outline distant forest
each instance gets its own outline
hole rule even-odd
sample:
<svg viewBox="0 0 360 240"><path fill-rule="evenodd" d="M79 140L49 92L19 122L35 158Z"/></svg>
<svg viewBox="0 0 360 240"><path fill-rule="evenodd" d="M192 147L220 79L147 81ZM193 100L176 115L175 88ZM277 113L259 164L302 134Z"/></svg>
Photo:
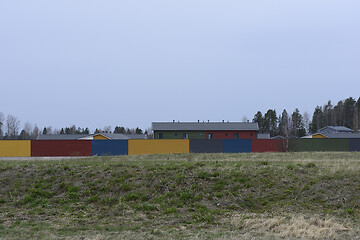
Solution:
<svg viewBox="0 0 360 240"><path fill-rule="evenodd" d="M275 109L270 109L264 114L259 111L255 114L252 121L258 123L260 133L270 133L270 137L281 136L288 138L295 138L304 136L311 133L315 133L320 129L327 126L344 126L350 128L355 132L359 132L360 126L360 97L356 102L356 99L350 97L344 100L340 100L335 106L329 99L328 103L321 106L316 106L312 116L306 112L301 114L297 107L290 115L285 108L279 116ZM34 126L28 122L25 123L23 128L20 132L20 120L13 115L9 115L5 118L4 114L0 112L0 139L36 139L39 134L90 134L89 128L81 128L74 125L58 129L53 129L50 125L40 130L36 124ZM126 128L122 126L116 126L113 130L110 126L106 126L95 130L94 133L110 133L133 134L151 134L151 129L143 130L139 128Z"/></svg>
<svg viewBox="0 0 360 240"><path fill-rule="evenodd" d="M307 112L301 114L297 108L291 115L284 109L280 115L277 115L276 110L270 109L263 115L259 110L254 116L253 122L257 122L259 126L259 133L270 133L271 136L283 136L287 138L292 138L301 137L311 133L315 133L320 129L327 126L344 126L353 130L353 132L359 132L360 126L359 117L360 119L360 98L356 101L354 98L350 97L344 100L340 100L335 106L329 99L328 103L321 106L316 106L311 118Z"/></svg>
<svg viewBox="0 0 360 240"><path fill-rule="evenodd" d="M45 127L41 129L35 124L34 126L28 122L25 123L23 128L20 132L20 120L16 117L12 115L9 115L5 118L3 113L0 112L0 139L5 140L16 140L14 139L23 140L33 140L37 138L41 134L45 135L48 134L85 134L83 135L91 134L89 128L83 128L77 127L73 125L69 127L65 127L60 129L54 129L50 126ZM130 134L147 134L149 131L149 129L144 131L139 128L126 128L121 126L117 126L112 130L111 126L106 126L103 128L96 128L93 134L102 133L107 133Z"/></svg>

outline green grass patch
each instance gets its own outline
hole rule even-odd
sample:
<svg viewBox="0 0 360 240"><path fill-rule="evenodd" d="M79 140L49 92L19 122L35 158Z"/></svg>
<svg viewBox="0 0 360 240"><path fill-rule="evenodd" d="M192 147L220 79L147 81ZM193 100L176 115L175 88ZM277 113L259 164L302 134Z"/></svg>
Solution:
<svg viewBox="0 0 360 240"><path fill-rule="evenodd" d="M323 153L186 154L106 157L97 157L56 161L0 161L0 217L0 236L6 239L35 239L50 236L57 238L89 238L112 239L122 235L124 239L189 239L193 238L216 239L236 239L244 237L246 225L257 216L305 216L309 217L323 215L348 224L347 228L352 230L339 232L329 238L350 238L357 235L360 222L359 200L360 180L360 153ZM242 216L235 224L232 218L238 215ZM264 233L255 233L253 235L265 237ZM244 221L245 213L249 220Z"/></svg>

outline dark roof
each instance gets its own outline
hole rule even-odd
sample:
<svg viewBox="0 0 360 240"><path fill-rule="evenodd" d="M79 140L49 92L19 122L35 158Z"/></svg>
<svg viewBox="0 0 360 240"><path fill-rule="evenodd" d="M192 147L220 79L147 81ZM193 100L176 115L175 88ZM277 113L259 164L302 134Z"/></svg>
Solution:
<svg viewBox="0 0 360 240"><path fill-rule="evenodd" d="M360 133L320 133L329 138L342 138L346 139L351 138L359 138L360 140Z"/></svg>
<svg viewBox="0 0 360 240"><path fill-rule="evenodd" d="M42 134L37 137L37 140L75 140L89 136L88 134Z"/></svg>
<svg viewBox="0 0 360 240"><path fill-rule="evenodd" d="M152 122L152 129L155 131L250 131L258 131L259 129L257 123L249 122Z"/></svg>
<svg viewBox="0 0 360 240"><path fill-rule="evenodd" d="M317 131L320 132L320 133L326 130L331 130L335 132L352 132L352 129L342 126L329 126L322 128Z"/></svg>
<svg viewBox="0 0 360 240"><path fill-rule="evenodd" d="M130 139L146 139L146 135L144 134L126 134L108 133L97 133L99 134L94 134L94 136L97 135L101 135L108 138L112 140Z"/></svg>
<svg viewBox="0 0 360 240"><path fill-rule="evenodd" d="M279 136L275 136L270 139L288 139L286 137L278 135Z"/></svg>
<svg viewBox="0 0 360 240"><path fill-rule="evenodd" d="M92 140L93 136L97 135L101 135L112 140L131 139L146 139L146 135L144 134L124 134L104 133L101 133L97 134L53 134L39 135L37 139L38 140Z"/></svg>

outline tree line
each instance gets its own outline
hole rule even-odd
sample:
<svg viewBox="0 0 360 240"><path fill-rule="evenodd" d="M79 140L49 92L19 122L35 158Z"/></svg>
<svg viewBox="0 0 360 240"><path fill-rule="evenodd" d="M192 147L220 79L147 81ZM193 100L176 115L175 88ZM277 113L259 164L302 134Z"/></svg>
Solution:
<svg viewBox="0 0 360 240"><path fill-rule="evenodd" d="M86 135L91 133L88 127L85 128L77 127L73 125L69 127L64 127L60 129L54 129L50 126L45 127L41 130L36 124L34 125L26 121L23 128L20 132L20 120L16 117L10 114L5 117L3 113L0 112L0 139L7 140L35 140L41 134L45 135L54 134L82 134ZM106 126L103 128L96 128L93 134L104 133L132 134L148 134L149 129L144 132L140 127L132 128L126 128L122 126L117 126L112 130L111 126Z"/></svg>
<svg viewBox="0 0 360 240"><path fill-rule="evenodd" d="M315 133L318 130L326 126L344 126L349 128L353 130L353 132L359 132L360 126L360 98L356 101L354 98L350 97L340 101L335 105L332 104L330 99L326 105L316 107L313 114L311 126L311 132Z"/></svg>
<svg viewBox="0 0 360 240"><path fill-rule="evenodd" d="M335 106L329 99L328 103L321 106L317 105L311 117L307 112L302 115L297 107L290 115L285 108L279 116L275 109L269 109L264 115L260 110L255 114L252 121L258 123L259 127L259 133L270 133L270 137L278 136L282 136L286 138L293 138L302 137L310 133L315 133L320 129L327 126L344 126L353 130L353 132L359 132L360 126L360 98L357 100L351 97L344 100L340 100ZM51 126L45 127L41 130L35 123L34 127L29 121L25 123L23 128L20 132L20 120L16 117L12 115L5 116L0 111L0 139L14 139L29 140L36 139L39 134L91 134L89 128L81 128L74 125L55 130ZM111 126L106 126L103 128L96 128L93 134L102 133L137 134L147 134L151 136L151 129L147 129L145 132L139 128L126 128L122 126L117 126L112 130Z"/></svg>
<svg viewBox="0 0 360 240"><path fill-rule="evenodd" d="M310 133L316 133L320 129L327 126L344 126L353 130L353 132L359 132L360 126L360 98L356 101L353 97L346 98L348 99L338 101L337 105L333 106L330 100L322 106L316 106L310 121L310 115L306 112L302 115L297 107L290 115L285 108L279 116L277 114L275 109L270 109L263 115L260 110L254 115L253 122L257 122L259 126L259 133L270 133L270 137L278 136L282 136L286 138L295 138L302 137Z"/></svg>

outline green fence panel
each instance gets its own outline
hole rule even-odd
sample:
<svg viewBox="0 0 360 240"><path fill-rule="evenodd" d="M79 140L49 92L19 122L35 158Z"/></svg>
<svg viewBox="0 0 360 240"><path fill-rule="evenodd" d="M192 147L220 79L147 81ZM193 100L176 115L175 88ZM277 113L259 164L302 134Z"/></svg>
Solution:
<svg viewBox="0 0 360 240"><path fill-rule="evenodd" d="M290 139L288 145L288 151L293 152L300 152L304 151L308 152L317 151L349 151L349 143L348 139Z"/></svg>

